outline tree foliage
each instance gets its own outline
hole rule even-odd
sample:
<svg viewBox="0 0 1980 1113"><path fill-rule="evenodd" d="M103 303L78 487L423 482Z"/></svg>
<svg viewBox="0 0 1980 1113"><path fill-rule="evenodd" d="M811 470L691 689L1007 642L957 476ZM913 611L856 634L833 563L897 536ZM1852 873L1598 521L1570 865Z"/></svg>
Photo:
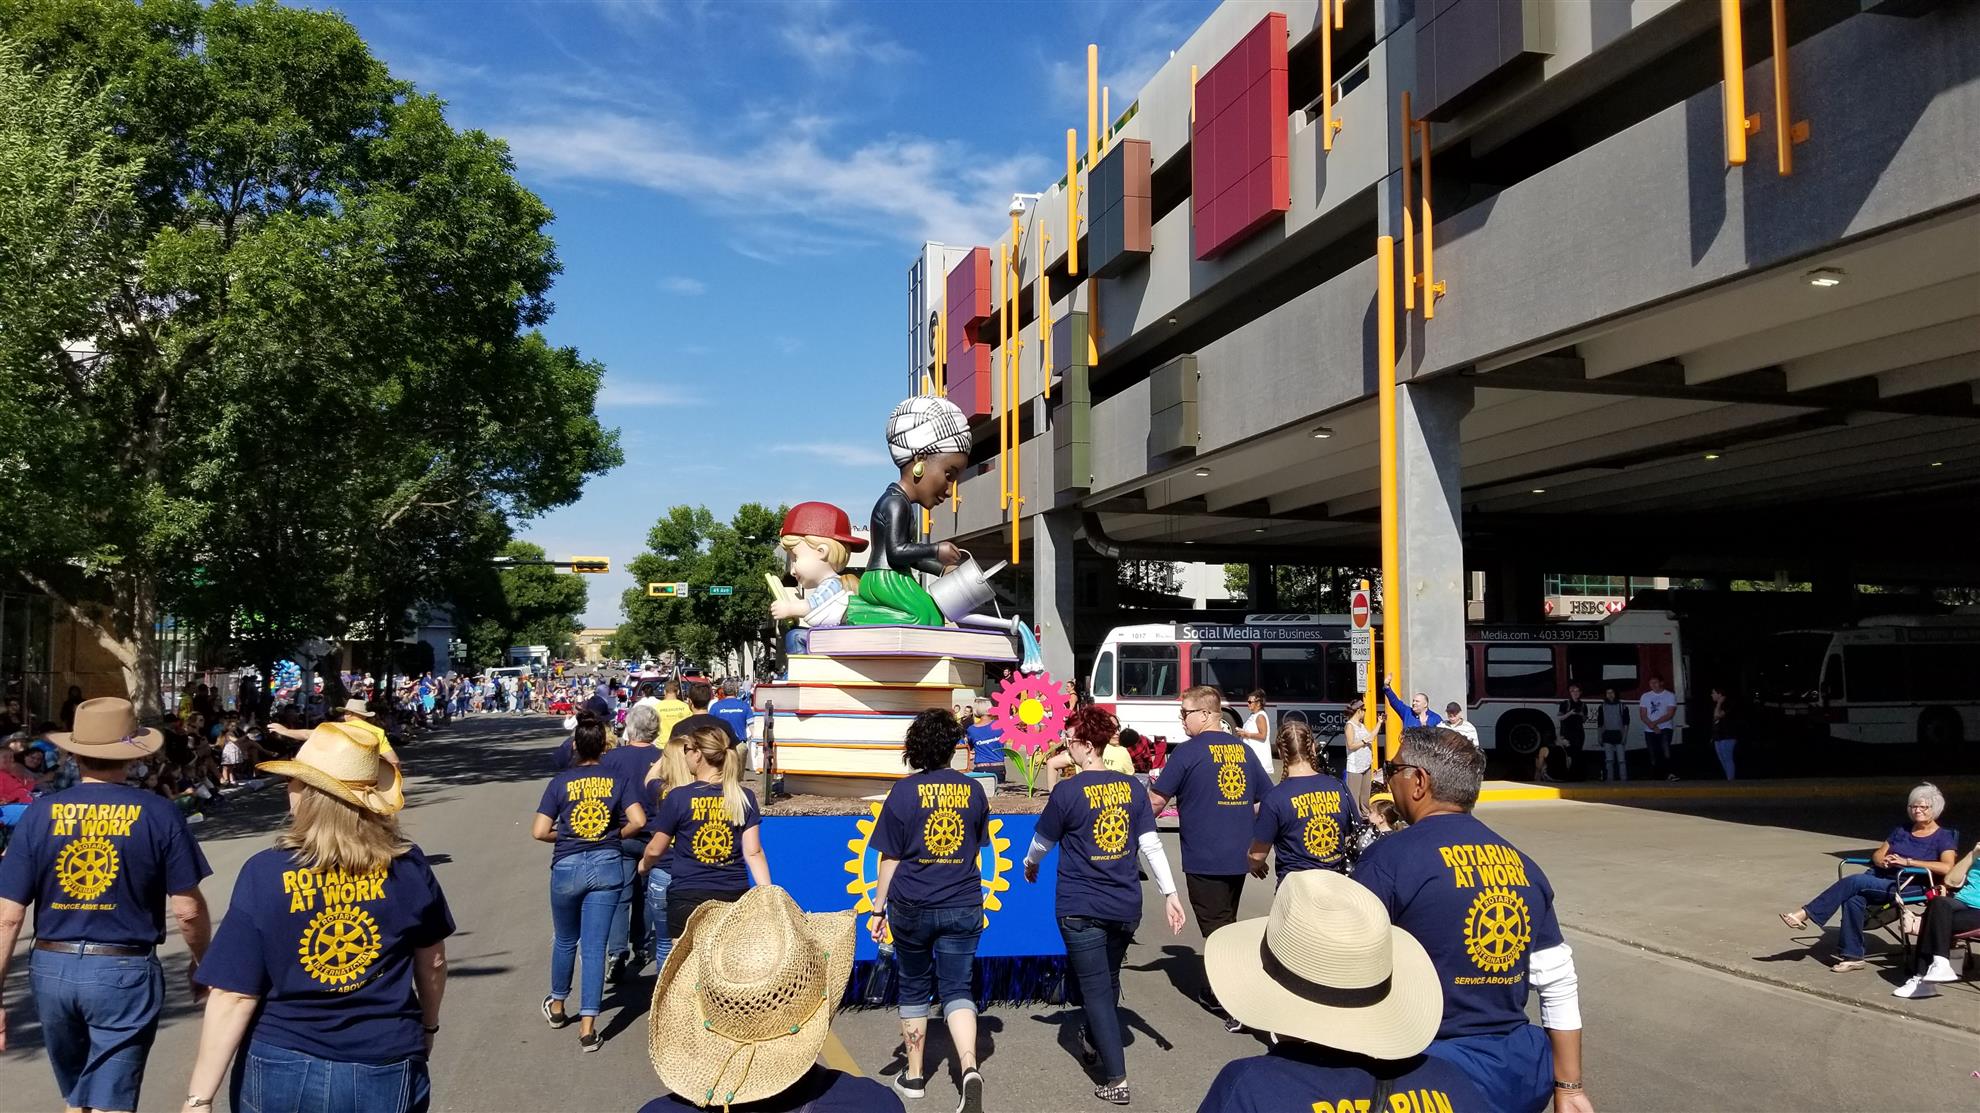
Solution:
<svg viewBox="0 0 1980 1113"><path fill-rule="evenodd" d="M456 594L456 621L466 648L466 663L478 667L501 664L506 647L517 645L547 645L554 656L569 656L588 598L584 578L539 565L503 568L488 564L472 587ZM501 557L518 561L540 561L546 559L545 549L528 542L513 539L502 548Z"/></svg>
<svg viewBox="0 0 1980 1113"><path fill-rule="evenodd" d="M393 79L341 16L262 3L95 0L0 0L0 76L34 111L0 114L0 291L0 343L0 395L10 401L9 422L37 431L31 452L13 436L0 449L0 492L27 491L0 546L0 563L18 566L80 617L88 600L111 605L100 640L124 662L133 694L143 699L155 670L154 618L167 611L207 630L238 654L365 629L391 637L415 604L446 598L507 541L511 523L576 499L586 478L621 462L615 436L592 413L603 367L541 337L557 263L545 205L516 182L506 145L477 131L455 132L437 100Z"/></svg>
<svg viewBox="0 0 1980 1113"><path fill-rule="evenodd" d="M763 576L782 574L783 562L777 543L786 507L773 509L747 502L724 524L703 506L673 506L648 531L647 550L633 559L629 567L636 584L622 596L626 619L612 641L613 653L628 656L657 655L672 649L700 663L746 653L754 660L764 660L775 647L768 611L771 597ZM645 585L654 582L687 582L691 592L684 598L650 598ZM709 595L706 588L719 584L735 588L732 596Z"/></svg>
<svg viewBox="0 0 1980 1113"><path fill-rule="evenodd" d="M1371 585L1371 597L1379 609L1380 599L1379 569L1357 567L1273 565L1273 580L1277 595L1276 610L1282 613L1346 614L1350 608L1352 592L1358 588L1360 579L1368 579ZM1224 567L1225 587L1233 597L1243 596L1255 611L1257 596L1251 592L1249 565L1227 563Z"/></svg>
<svg viewBox="0 0 1980 1113"><path fill-rule="evenodd" d="M1119 561L1117 571L1117 582L1122 588L1156 594L1173 595L1180 591L1180 579L1175 562L1155 560L1130 560Z"/></svg>

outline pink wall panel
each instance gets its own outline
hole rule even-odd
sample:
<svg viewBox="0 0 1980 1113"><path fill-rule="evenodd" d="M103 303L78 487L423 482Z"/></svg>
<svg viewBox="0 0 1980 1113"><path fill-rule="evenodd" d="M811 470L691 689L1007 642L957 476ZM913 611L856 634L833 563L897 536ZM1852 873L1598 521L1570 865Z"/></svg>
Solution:
<svg viewBox="0 0 1980 1113"><path fill-rule="evenodd" d="M1195 218L1196 258L1207 259L1223 253L1289 210L1287 117L1286 17L1277 12L1268 14L1197 82L1197 115L1192 131L1192 205Z"/></svg>

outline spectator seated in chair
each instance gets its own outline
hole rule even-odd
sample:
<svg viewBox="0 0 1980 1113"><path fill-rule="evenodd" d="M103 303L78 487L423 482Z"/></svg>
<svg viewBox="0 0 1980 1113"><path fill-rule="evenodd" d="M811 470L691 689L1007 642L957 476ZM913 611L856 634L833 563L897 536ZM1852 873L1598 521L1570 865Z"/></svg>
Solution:
<svg viewBox="0 0 1980 1113"><path fill-rule="evenodd" d="M1864 926L1869 910L1899 900L1900 888L1913 883L1916 876L1903 877L1904 870L1920 870L1930 878L1927 888L1945 878L1954 865L1958 832L1939 826L1937 820L1945 806L1944 796L1934 784L1922 783L1910 791L1907 802L1908 825L1893 828L1871 855L1869 871L1843 876L1802 907L1780 914L1780 918L1791 930L1822 926L1840 910L1841 914L1838 960L1830 969L1841 974L1865 967Z"/></svg>
<svg viewBox="0 0 1980 1113"><path fill-rule="evenodd" d="M1970 942L1980 930L1980 878L1970 875L1980 844L1976 843L1944 876L1944 891L1926 904L1914 958L1913 974L1905 984L1892 992L1895 997L1918 999L1939 996L1934 984L1958 981L1960 975L1952 966L1950 957L1955 937L1966 937Z"/></svg>

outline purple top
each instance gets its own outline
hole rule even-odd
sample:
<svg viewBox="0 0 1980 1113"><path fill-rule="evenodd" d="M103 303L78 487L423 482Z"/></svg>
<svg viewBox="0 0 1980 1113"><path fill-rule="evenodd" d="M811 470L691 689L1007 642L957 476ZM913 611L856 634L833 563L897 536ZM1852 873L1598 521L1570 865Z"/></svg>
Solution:
<svg viewBox="0 0 1980 1113"><path fill-rule="evenodd" d="M1958 836L1957 832L1943 826L1939 827L1930 835L1922 838L1911 833L1908 828L1900 826L1893 829L1887 837L1888 853L1911 859L1938 861L1947 850L1957 853ZM1896 868L1884 868L1876 871L1880 877L1895 878L1900 871Z"/></svg>

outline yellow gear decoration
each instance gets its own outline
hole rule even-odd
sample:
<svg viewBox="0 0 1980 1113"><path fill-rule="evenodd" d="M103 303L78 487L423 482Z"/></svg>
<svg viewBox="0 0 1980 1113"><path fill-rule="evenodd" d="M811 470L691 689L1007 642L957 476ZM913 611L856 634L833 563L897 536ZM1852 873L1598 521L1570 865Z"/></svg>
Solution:
<svg viewBox="0 0 1980 1113"><path fill-rule="evenodd" d="M1128 844L1129 826L1126 810L1119 806L1111 806L1098 813L1093 822L1092 835L1096 848L1106 854L1120 854Z"/></svg>
<svg viewBox="0 0 1980 1113"><path fill-rule="evenodd" d="M345 986L362 976L381 953L382 940L375 918L361 909L345 904L321 909L307 925L299 943L299 958L304 971L312 978L326 985Z"/></svg>
<svg viewBox="0 0 1980 1113"><path fill-rule="evenodd" d="M1307 853L1317 859L1329 859L1335 856L1339 850L1339 827L1331 816L1315 815L1307 821L1302 842Z"/></svg>
<svg viewBox="0 0 1980 1113"><path fill-rule="evenodd" d="M67 896L79 901L91 901L104 894L114 881L120 865L114 844L101 837L86 837L73 840L66 845L56 859L55 872L58 885Z"/></svg>
<svg viewBox="0 0 1980 1113"><path fill-rule="evenodd" d="M925 822L923 836L929 854L939 857L946 857L957 852L963 844L965 833L961 819L955 811L946 808L933 811Z"/></svg>
<svg viewBox="0 0 1980 1113"><path fill-rule="evenodd" d="M692 845L692 851L696 859L703 864L714 865L726 865L733 854L735 846L733 828L725 821L714 818L704 822L695 834Z"/></svg>
<svg viewBox="0 0 1980 1113"><path fill-rule="evenodd" d="M1526 904L1516 891L1503 887L1491 887L1481 891L1473 901L1466 915L1464 934L1467 953L1478 968L1489 973L1503 973L1515 966L1531 939L1531 922Z"/></svg>
<svg viewBox="0 0 1980 1113"><path fill-rule="evenodd" d="M869 914L875 911L872 898L877 882L877 856L871 852L871 838L883 805L877 802L871 804L868 816L857 821L858 837L847 841L848 858L843 868L851 877L846 886L846 892L857 897L854 911ZM1005 874L1013 868L1012 860L1004 856L1010 847L1010 839L1001 836L1004 824L1003 819L991 818L988 828L988 841L981 847L979 868L985 914L983 923L987 928L990 913L1002 909L1001 893L1010 889L1010 880ZM893 942L890 928L885 935L888 944ZM988 875L980 875L987 865Z"/></svg>
<svg viewBox="0 0 1980 1113"><path fill-rule="evenodd" d="M1225 800L1238 800L1244 796L1247 786L1245 770L1241 763L1227 763L1219 767L1217 781L1219 789Z"/></svg>
<svg viewBox="0 0 1980 1113"><path fill-rule="evenodd" d="M598 839L603 836L610 824L610 809L604 800L597 799L585 799L572 808L569 818L570 829L577 838L588 840Z"/></svg>

